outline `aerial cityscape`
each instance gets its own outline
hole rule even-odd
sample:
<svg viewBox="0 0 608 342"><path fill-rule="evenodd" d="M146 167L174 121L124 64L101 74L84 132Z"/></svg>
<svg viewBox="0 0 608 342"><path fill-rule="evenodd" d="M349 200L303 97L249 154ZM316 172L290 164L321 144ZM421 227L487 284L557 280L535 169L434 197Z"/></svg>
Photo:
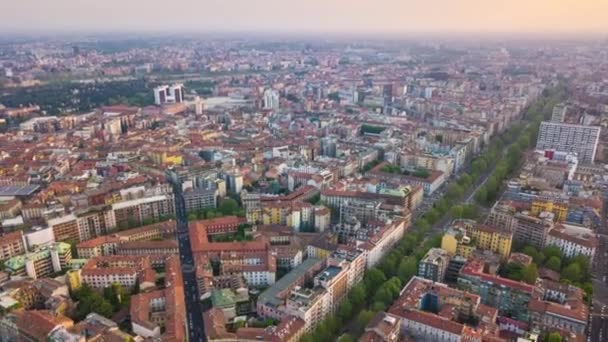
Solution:
<svg viewBox="0 0 608 342"><path fill-rule="evenodd" d="M567 342L608 342L608 4L585 0L574 6L540 0L535 5L517 0L499 10L479 0L375 1L282 2L274 0L185 1L184 6L153 1L91 3L59 0L50 3L26 0L21 5L0 5L0 342L296 341Z"/></svg>

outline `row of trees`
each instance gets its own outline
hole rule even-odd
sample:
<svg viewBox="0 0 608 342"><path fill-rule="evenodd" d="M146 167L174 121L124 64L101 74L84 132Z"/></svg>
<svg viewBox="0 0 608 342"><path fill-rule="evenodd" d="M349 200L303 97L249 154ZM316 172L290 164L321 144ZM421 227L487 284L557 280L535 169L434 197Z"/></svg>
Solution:
<svg viewBox="0 0 608 342"><path fill-rule="evenodd" d="M531 106L524 112L524 123L519 123L514 125L502 135L493 140L488 149L484 154L476 158L472 164L472 174L477 175L481 174L492 168L492 165L496 165L491 174L484 185L476 192L475 197L476 202L482 205L492 205L496 200L503 182L507 177L521 165L525 151L535 144L540 123L550 117L554 106L565 99L567 95L566 88L561 86L545 91L541 97ZM504 150L505 146L509 147Z"/></svg>
<svg viewBox="0 0 608 342"><path fill-rule="evenodd" d="M382 260L377 267L373 267L366 272L363 281L353 287L341 304L337 314L328 316L313 332L304 336L301 341L307 342L337 340L342 342L355 340L353 335L357 336L361 334L365 327L378 311L385 311L398 296L401 289L417 272L418 263L431 247L439 247L441 242L441 235L427 237L431 230L431 225L437 223L448 213L455 218L476 218L479 214L475 205L451 205L462 200L466 192L480 178L490 165L499 160L505 145L504 141L514 141L524 125L518 125L506 131L503 137L494 138L484 153L473 161L471 174L465 173L461 174L457 181L449 186L446 195L435 203L432 208L426 212L414 222L414 227ZM340 335L345 329L344 323L353 323L346 326L354 329L348 334ZM507 152L507 156L512 155L507 161L515 161L515 150ZM536 115L532 126L536 126L537 132L540 121L537 126ZM528 110L525 116L529 117L534 111ZM542 97L551 96L552 93L545 92ZM541 100L544 104L549 101ZM506 171L501 170L499 174Z"/></svg>
<svg viewBox="0 0 608 342"><path fill-rule="evenodd" d="M363 280L353 287L341 304L336 314L330 315L311 333L304 336L301 341L307 342L320 341L355 341L354 336L359 336L367 325L377 312L385 311L399 295L402 288L413 276L417 274L418 263L431 247L439 247L441 240L440 235L425 239L428 230L417 227L405 236L385 258L377 266L370 269L365 273ZM340 335L346 328L351 328L348 334Z"/></svg>

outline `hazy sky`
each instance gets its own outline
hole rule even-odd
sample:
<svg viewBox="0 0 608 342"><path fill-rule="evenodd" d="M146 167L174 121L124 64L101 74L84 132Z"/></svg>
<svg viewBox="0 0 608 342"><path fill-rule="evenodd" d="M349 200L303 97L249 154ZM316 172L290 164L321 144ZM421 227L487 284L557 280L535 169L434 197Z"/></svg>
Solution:
<svg viewBox="0 0 608 342"><path fill-rule="evenodd" d="M608 0L16 0L0 0L0 33L11 31L44 32L55 31L141 31L257 31L283 33L288 32L354 32L358 33L393 32L535 32L539 33L580 32L608 33Z"/></svg>

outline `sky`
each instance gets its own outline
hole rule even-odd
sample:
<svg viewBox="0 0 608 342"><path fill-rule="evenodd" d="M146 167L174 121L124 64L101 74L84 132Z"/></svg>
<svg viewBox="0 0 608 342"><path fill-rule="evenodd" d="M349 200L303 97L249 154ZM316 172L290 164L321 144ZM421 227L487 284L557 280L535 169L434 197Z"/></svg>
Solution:
<svg viewBox="0 0 608 342"><path fill-rule="evenodd" d="M16 1L0 0L0 32L50 33L55 32L125 32L138 31L161 32L239 32L290 33L414 33L418 32L435 33L445 32L456 33L537 33L541 34L570 33L593 33L608 34L608 0L20 0Z"/></svg>

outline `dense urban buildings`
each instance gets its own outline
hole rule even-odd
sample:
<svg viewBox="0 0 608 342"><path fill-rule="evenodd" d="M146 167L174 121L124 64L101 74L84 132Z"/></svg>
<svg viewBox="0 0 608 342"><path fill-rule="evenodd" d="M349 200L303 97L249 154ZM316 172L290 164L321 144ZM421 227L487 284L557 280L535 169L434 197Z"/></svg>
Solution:
<svg viewBox="0 0 608 342"><path fill-rule="evenodd" d="M56 40L29 39L0 41L0 342L7 341L355 341L597 341L608 332L603 310L606 295L605 230L607 188L608 52L604 45L588 41L549 42L491 41L472 44L467 41L422 39L388 41L251 38L197 38L184 36L144 40L60 38Z"/></svg>

